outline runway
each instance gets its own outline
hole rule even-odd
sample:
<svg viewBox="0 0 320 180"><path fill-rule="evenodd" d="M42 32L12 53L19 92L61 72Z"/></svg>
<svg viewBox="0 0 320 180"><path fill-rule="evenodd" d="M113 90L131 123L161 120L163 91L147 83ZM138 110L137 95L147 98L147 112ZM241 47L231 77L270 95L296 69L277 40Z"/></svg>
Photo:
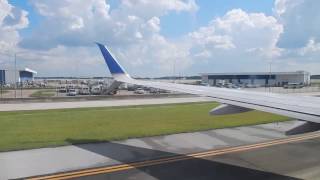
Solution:
<svg viewBox="0 0 320 180"><path fill-rule="evenodd" d="M29 180L56 179L72 179L76 178L81 179L149 179L211 179L215 178L224 179L292 179L311 179L319 177L320 173L320 159L317 155L317 152L320 148L320 132L313 133L259 143L234 147L219 149L198 153L182 155L174 154L170 154L170 157L112 166L97 168L46 176L31 178ZM312 163L312 169L306 171L306 167L309 168ZM295 156L298 154L304 154L304 156ZM191 171L186 171L187 168ZM281 160L286 159L286 161Z"/></svg>
<svg viewBox="0 0 320 180"><path fill-rule="evenodd" d="M0 111L13 111L34 110L38 110L61 109L79 108L100 107L111 107L122 106L139 105L143 105L166 104L178 103L201 102L205 102L212 101L212 98L202 97L181 97L179 98L151 98L129 99L112 99L108 100L90 101L86 101L64 102L55 102L33 103L22 103L20 104L16 103L10 104L0 104Z"/></svg>

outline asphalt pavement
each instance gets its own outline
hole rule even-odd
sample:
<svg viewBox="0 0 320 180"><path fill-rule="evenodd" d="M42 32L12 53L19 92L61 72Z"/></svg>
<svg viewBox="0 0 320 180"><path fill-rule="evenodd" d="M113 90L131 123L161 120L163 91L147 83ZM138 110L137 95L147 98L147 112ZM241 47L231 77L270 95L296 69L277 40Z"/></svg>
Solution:
<svg viewBox="0 0 320 180"><path fill-rule="evenodd" d="M319 154L320 148L320 138L316 138L297 142L273 146L246 151L202 158L195 158L179 161L148 166L137 167L127 170L123 170L79 177L74 179L88 180L91 179L100 180L98 179L119 180L135 179L140 180L211 180L215 179L232 180L296 180L300 179L319 180L320 178L320 158ZM150 151L145 149L139 149L139 151Z"/></svg>

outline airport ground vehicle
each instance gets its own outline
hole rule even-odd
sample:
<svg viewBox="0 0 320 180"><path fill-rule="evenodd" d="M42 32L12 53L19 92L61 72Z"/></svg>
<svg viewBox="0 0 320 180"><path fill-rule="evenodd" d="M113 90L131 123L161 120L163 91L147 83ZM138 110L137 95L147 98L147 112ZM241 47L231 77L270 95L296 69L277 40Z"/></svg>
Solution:
<svg viewBox="0 0 320 180"><path fill-rule="evenodd" d="M62 86L58 87L58 92L61 93L66 93L67 91L67 90L66 86Z"/></svg>
<svg viewBox="0 0 320 180"><path fill-rule="evenodd" d="M160 90L155 88L150 88L150 91L149 92L153 94L159 94L160 92Z"/></svg>
<svg viewBox="0 0 320 180"><path fill-rule="evenodd" d="M100 95L102 93L102 89L101 85L97 85L99 86L95 86L91 88L91 94L96 95Z"/></svg>
<svg viewBox="0 0 320 180"><path fill-rule="evenodd" d="M144 89L140 88L137 89L133 92L136 94L145 94L146 92Z"/></svg>
<svg viewBox="0 0 320 180"><path fill-rule="evenodd" d="M80 87L79 90L79 94L82 95L89 95L90 94L90 90L89 87Z"/></svg>
<svg viewBox="0 0 320 180"><path fill-rule="evenodd" d="M200 86L211 86L207 83L200 83Z"/></svg>
<svg viewBox="0 0 320 180"><path fill-rule="evenodd" d="M68 84L66 87L68 93L70 90L76 89L76 86L72 84Z"/></svg>
<svg viewBox="0 0 320 180"><path fill-rule="evenodd" d="M78 94L76 89L69 89L68 93L66 94L69 96L76 96Z"/></svg>
<svg viewBox="0 0 320 180"><path fill-rule="evenodd" d="M295 89L302 88L305 86L303 84L293 83L287 83L289 84L285 84L283 87L283 88L288 89Z"/></svg>
<svg viewBox="0 0 320 180"><path fill-rule="evenodd" d="M260 85L252 84L246 84L245 87L248 88L258 88L259 86Z"/></svg>

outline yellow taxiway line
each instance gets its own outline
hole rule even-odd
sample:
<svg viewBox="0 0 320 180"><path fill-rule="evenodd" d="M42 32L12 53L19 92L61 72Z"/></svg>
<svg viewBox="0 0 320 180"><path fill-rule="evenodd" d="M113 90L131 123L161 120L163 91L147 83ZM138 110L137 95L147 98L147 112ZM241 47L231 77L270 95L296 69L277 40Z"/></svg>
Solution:
<svg viewBox="0 0 320 180"><path fill-rule="evenodd" d="M252 150L271 146L278 145L306 140L320 137L320 133L310 133L297 136L286 138L269 141L250 145L246 145L221 149L217 149L204 152L190 154L184 155L180 155L152 160L131 163L125 164L106 167L89 169L63 173L52 175L39 177L29 178L29 180L43 180L47 179L54 180L59 180L75 178L80 177L100 174L126 170L143 167L156 165L174 162L193 159L196 158L201 158L214 156L231 153Z"/></svg>

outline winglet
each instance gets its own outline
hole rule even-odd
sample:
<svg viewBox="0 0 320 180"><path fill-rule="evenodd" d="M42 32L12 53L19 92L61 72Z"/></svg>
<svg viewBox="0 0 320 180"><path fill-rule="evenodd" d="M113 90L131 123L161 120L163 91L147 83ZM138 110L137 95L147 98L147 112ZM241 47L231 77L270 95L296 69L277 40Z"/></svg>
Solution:
<svg viewBox="0 0 320 180"><path fill-rule="evenodd" d="M105 45L98 43L96 43L100 49L101 52L109 69L110 73L113 75L127 75L127 73L125 71L117 61L112 55Z"/></svg>

